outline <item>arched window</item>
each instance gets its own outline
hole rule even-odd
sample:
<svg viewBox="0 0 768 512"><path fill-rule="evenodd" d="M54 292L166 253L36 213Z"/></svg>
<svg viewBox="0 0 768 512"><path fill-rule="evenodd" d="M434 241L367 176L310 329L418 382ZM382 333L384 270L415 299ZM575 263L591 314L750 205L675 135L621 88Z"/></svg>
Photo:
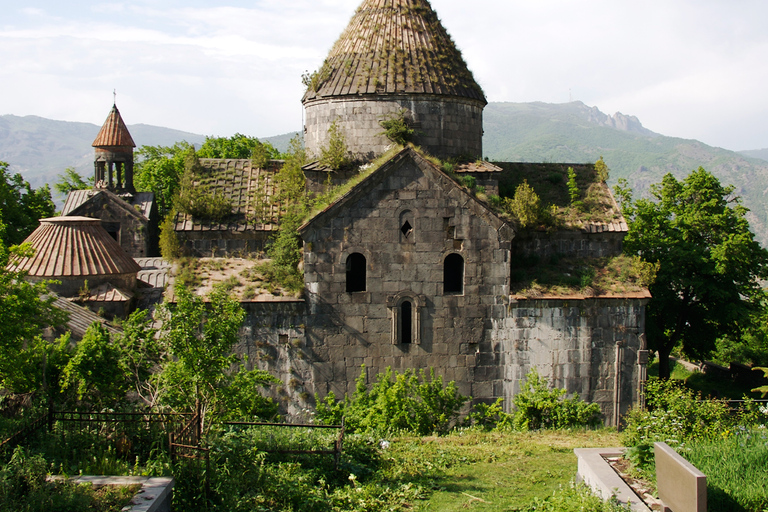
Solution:
<svg viewBox="0 0 768 512"><path fill-rule="evenodd" d="M366 260L365 256L359 253L352 253L347 257L346 264L346 292L361 292L366 291Z"/></svg>
<svg viewBox="0 0 768 512"><path fill-rule="evenodd" d="M464 260L461 255L454 253L448 255L444 261L444 293L449 294L463 294L464 274Z"/></svg>
<svg viewBox="0 0 768 512"><path fill-rule="evenodd" d="M412 304L409 300L405 300L401 303L400 308L401 330L400 342L404 344L408 344L412 343L413 337L412 338L413 327Z"/></svg>

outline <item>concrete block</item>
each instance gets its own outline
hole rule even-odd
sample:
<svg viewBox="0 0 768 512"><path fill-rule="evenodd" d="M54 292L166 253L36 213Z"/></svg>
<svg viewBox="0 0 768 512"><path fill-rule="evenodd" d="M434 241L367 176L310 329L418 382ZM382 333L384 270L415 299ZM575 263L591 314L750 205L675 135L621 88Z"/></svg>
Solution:
<svg viewBox="0 0 768 512"><path fill-rule="evenodd" d="M654 446L654 453L655 457L658 494L666 509L672 512L707 512L707 497L706 476L665 443L656 442Z"/></svg>

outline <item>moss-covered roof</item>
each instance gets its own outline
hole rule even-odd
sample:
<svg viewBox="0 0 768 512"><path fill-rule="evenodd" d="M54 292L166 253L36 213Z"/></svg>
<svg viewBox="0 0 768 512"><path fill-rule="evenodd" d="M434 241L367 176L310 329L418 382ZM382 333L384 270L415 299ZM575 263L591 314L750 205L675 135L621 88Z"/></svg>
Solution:
<svg viewBox="0 0 768 512"><path fill-rule="evenodd" d="M560 229L579 230L586 233L617 232L626 232L628 228L625 220L608 186L597 178L595 164L509 162L493 162L502 170L499 176L499 195L503 197L513 197L518 186L526 181L541 199L542 206L549 210ZM571 204L568 182L568 168L574 169L581 208L574 208Z"/></svg>
<svg viewBox="0 0 768 512"><path fill-rule="evenodd" d="M336 42L322 66L312 77L303 101L309 101L320 97L368 94L432 94L464 97L486 102L482 89L475 81L460 52L443 26L427 0L364 0L347 27Z"/></svg>
<svg viewBox="0 0 768 512"><path fill-rule="evenodd" d="M232 204L232 214L221 220L198 219L187 213L178 212L175 219L175 231L271 231L277 228L276 224L280 207L275 202L273 197L276 191L275 176L282 164L282 161L270 161L263 169L253 164L252 160L238 159L199 159L203 171L195 176L193 186L201 187L214 196L223 196Z"/></svg>

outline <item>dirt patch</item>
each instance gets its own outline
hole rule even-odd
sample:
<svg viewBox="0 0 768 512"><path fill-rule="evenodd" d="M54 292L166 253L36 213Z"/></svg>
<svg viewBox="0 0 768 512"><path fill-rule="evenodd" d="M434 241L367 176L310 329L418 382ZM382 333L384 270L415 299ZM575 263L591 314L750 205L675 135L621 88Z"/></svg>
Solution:
<svg viewBox="0 0 768 512"><path fill-rule="evenodd" d="M652 510L664 510L660 500L654 496L656 490L654 484L644 479L636 477L631 475L631 463L627 460L621 457L605 457L605 459L622 479L629 485L637 496L642 501Z"/></svg>

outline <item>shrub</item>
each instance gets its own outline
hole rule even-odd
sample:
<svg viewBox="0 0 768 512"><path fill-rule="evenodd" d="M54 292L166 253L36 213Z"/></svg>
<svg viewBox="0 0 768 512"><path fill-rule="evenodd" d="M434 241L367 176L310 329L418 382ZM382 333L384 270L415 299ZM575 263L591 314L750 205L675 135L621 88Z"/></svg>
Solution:
<svg viewBox="0 0 768 512"><path fill-rule="evenodd" d="M517 218L521 227L525 228L535 224L539 219L541 215L541 202L540 198L526 180L518 186L512 199L504 198L504 208Z"/></svg>
<svg viewBox="0 0 768 512"><path fill-rule="evenodd" d="M410 123L406 116L407 110L402 109L395 113L390 114L379 122L384 130L383 134L391 141L403 147L414 140L415 131L410 125Z"/></svg>
<svg viewBox="0 0 768 512"><path fill-rule="evenodd" d="M717 439L726 431L745 420L750 420L742 414L732 415L727 402L723 400L702 400L698 394L678 381L650 378L646 385L645 393L647 409L633 408L626 417L626 427L622 433L622 443L626 446L633 446L645 443L650 444L658 441L665 442L671 446L676 446L691 440Z"/></svg>
<svg viewBox="0 0 768 512"><path fill-rule="evenodd" d="M557 429L577 427L597 426L600 422L600 409L598 404L589 404L581 400L577 393L571 398L563 398L566 393L564 389L556 388L550 389L546 378L540 376L534 367L529 372L522 384L520 393L514 396L513 403L516 409L512 422L515 428L523 430L548 429Z"/></svg>
<svg viewBox="0 0 768 512"><path fill-rule="evenodd" d="M335 119L328 129L328 141L327 146L322 147L319 161L323 165L329 167L330 169L337 170L349 165L350 159L345 135Z"/></svg>
<svg viewBox="0 0 768 512"><path fill-rule="evenodd" d="M604 183L608 181L609 177L609 169L603 159L602 154L599 159L596 161L595 166L597 181Z"/></svg>
<svg viewBox="0 0 768 512"><path fill-rule="evenodd" d="M423 370L416 373L409 369L400 375L389 368L383 373L378 375L376 383L369 389L367 382L367 373L363 364L361 373L357 380L356 390L352 397L345 396L344 401L337 401L334 393L330 393L322 400L316 396L317 404L317 418L324 423L339 424L343 415L347 429L351 432L381 434L408 432L423 435L447 433L467 399L459 393L453 381L444 386L441 377L435 376L434 369L430 369L429 381Z"/></svg>
<svg viewBox="0 0 768 512"><path fill-rule="evenodd" d="M576 174L573 168L569 167L567 171L568 173L568 179L567 183L569 194L570 202L572 207L579 209L583 209L583 204L580 200L580 191L576 179Z"/></svg>
<svg viewBox="0 0 768 512"><path fill-rule="evenodd" d="M183 255L182 247L174 228L175 226L176 211L172 210L163 221L160 227L160 235L159 239L160 251L163 258L169 261L175 260Z"/></svg>

